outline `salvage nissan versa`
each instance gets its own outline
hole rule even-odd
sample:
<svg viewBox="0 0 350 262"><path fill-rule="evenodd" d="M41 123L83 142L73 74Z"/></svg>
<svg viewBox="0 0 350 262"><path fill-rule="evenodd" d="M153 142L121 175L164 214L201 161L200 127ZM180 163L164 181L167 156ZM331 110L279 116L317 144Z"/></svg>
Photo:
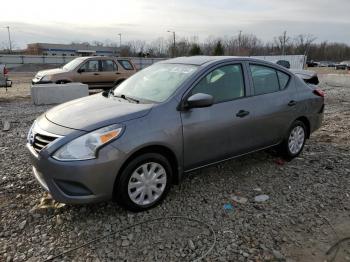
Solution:
<svg viewBox="0 0 350 262"><path fill-rule="evenodd" d="M303 148L305 141L321 124L323 118L324 104L323 92L311 85L307 84L287 69L275 64L254 59L238 57L209 57L198 56L177 58L157 63L137 73L110 91L79 99L57 106L40 116L34 123L29 132L27 146L29 150L34 174L41 185L58 201L66 203L86 203L114 199L126 208L133 211L143 211L156 205L166 196L172 184L180 182L185 173L198 168L269 147L276 147L283 157L291 159L299 155Z"/></svg>

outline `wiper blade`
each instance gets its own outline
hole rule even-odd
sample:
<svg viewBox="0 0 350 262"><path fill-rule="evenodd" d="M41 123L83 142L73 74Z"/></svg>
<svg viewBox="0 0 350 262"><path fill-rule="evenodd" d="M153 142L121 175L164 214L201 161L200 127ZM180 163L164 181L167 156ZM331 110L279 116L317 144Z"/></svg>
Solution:
<svg viewBox="0 0 350 262"><path fill-rule="evenodd" d="M130 101L132 102L139 103L140 101L134 98L126 96L127 95L121 94L119 95L113 95L114 97L118 97L128 101L130 102Z"/></svg>

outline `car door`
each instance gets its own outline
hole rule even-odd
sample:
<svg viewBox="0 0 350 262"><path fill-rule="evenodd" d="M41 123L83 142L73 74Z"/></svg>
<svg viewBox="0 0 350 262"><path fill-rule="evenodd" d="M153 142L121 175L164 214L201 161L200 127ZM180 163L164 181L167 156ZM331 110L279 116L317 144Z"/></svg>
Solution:
<svg viewBox="0 0 350 262"><path fill-rule="evenodd" d="M252 107L247 96L246 81L244 77L242 65L239 63L220 66L212 70L197 82L191 90L186 96L188 97L197 93L205 93L214 96L214 105L204 108L194 108L181 112L183 128L184 154L184 163L187 170L213 162L217 161L250 151L253 147L251 136L252 132L250 111Z"/></svg>
<svg viewBox="0 0 350 262"><path fill-rule="evenodd" d="M252 115L254 124L254 136L256 146L261 148L276 144L281 141L281 140L287 131L296 114L297 106L297 95L294 83L291 76L287 73L271 67L261 64L249 64L249 69L253 91L252 102L255 105L252 111Z"/></svg>
<svg viewBox="0 0 350 262"><path fill-rule="evenodd" d="M101 61L101 69L100 73L101 79L101 84L106 86L110 86L112 87L116 81L120 78L121 74L119 71L118 64L117 66L116 62L111 59L104 59L102 60Z"/></svg>
<svg viewBox="0 0 350 262"><path fill-rule="evenodd" d="M100 67L100 63L99 59L92 59L88 60L79 67L78 72L73 80L79 82L90 85L89 86L89 87L93 87L97 85L101 82Z"/></svg>

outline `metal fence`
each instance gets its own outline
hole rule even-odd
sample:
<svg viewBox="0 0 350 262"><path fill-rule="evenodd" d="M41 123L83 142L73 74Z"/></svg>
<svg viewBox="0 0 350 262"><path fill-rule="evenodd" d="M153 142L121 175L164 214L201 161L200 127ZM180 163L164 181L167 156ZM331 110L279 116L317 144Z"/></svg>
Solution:
<svg viewBox="0 0 350 262"><path fill-rule="evenodd" d="M70 56L46 56L24 55L0 55L0 64L5 64L8 68L12 68L20 66L26 64L38 64L43 65L41 64L56 65L62 65L78 57ZM127 57L133 62L137 69L141 69L159 61L164 60L163 58L153 58L131 57ZM118 59L122 59L125 57L118 57Z"/></svg>
<svg viewBox="0 0 350 262"><path fill-rule="evenodd" d="M253 58L260 59L271 62L275 63L280 60L285 60L289 62L291 67L291 69L303 69L306 62L306 56L302 55L285 55L283 56L250 56Z"/></svg>
<svg viewBox="0 0 350 262"><path fill-rule="evenodd" d="M41 64L62 65L78 57L71 56L46 56L24 55L0 55L0 64L6 64L8 68L20 66L24 64ZM284 56L253 56L251 57L268 61L275 63L279 60L284 60L289 61L292 69L303 69L306 59L305 55L288 55ZM146 67L154 63L166 59L164 58L152 58L132 57L128 57L135 65L137 69L141 69ZM122 60L122 57L117 57Z"/></svg>

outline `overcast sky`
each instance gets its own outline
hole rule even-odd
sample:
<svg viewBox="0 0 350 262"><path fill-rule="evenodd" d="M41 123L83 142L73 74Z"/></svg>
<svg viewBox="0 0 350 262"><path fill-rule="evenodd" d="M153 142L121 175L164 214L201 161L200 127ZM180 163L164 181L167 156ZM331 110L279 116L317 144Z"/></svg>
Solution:
<svg viewBox="0 0 350 262"><path fill-rule="evenodd" d="M236 36L241 29L245 33L252 33L265 41L272 40L274 36L280 35L285 29L290 36L309 33L313 34L319 42L324 40L342 42L350 44L350 0L211 0L102 0L98 1L64 0L55 1L41 0L12 0L1 3L0 26L0 45L7 41L7 32L5 26L10 26L12 37L16 47L24 48L27 43L36 42L69 43L73 41L119 41L118 33L122 33L122 41L137 40L137 39L149 41L159 37L167 38L171 35L165 31L170 30L176 31L177 37L186 37L197 36L201 41L210 36Z"/></svg>

